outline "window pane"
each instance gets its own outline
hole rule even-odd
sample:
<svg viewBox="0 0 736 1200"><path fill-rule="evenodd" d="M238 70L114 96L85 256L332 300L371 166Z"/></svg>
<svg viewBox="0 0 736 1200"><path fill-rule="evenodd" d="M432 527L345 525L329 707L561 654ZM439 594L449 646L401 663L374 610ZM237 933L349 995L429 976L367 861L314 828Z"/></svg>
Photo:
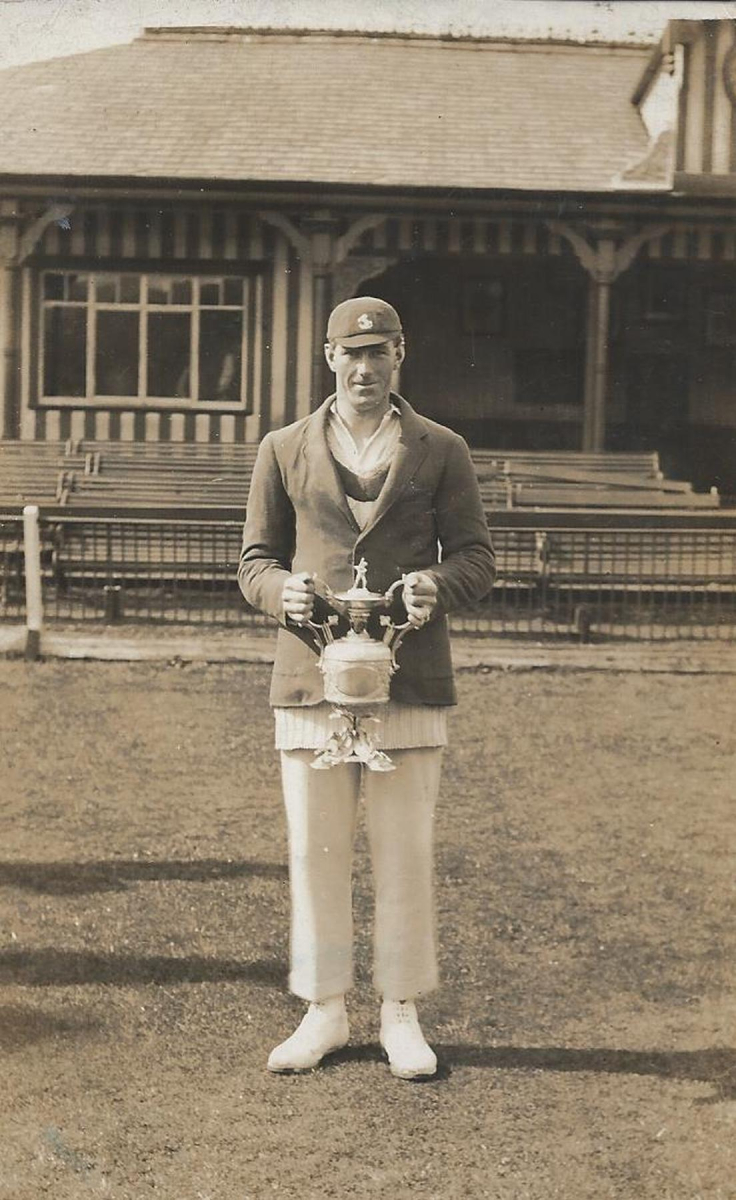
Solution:
<svg viewBox="0 0 736 1200"><path fill-rule="evenodd" d="M119 311L101 311L97 313L95 375L95 392L99 395L134 396L138 394L139 330L139 312Z"/></svg>
<svg viewBox="0 0 736 1200"><path fill-rule="evenodd" d="M63 299L64 289L64 277L60 274L46 274L44 278L44 297L47 299Z"/></svg>
<svg viewBox="0 0 736 1200"><path fill-rule="evenodd" d="M120 278L120 300L124 303L139 303L140 297L140 277L135 275L122 275Z"/></svg>
<svg viewBox="0 0 736 1200"><path fill-rule="evenodd" d="M185 280L173 280L171 287L171 295L172 303L176 304L191 305L191 281L187 279Z"/></svg>
<svg viewBox="0 0 736 1200"><path fill-rule="evenodd" d="M202 281L200 285L200 303L203 305L219 305L220 301L220 283L211 281Z"/></svg>
<svg viewBox="0 0 736 1200"><path fill-rule="evenodd" d="M88 297L88 275L70 274L66 276L67 282L67 296L69 300L86 301Z"/></svg>
<svg viewBox="0 0 736 1200"><path fill-rule="evenodd" d="M224 282L224 303L228 305L242 305L243 301L243 284L242 279L236 278L227 278Z"/></svg>
<svg viewBox="0 0 736 1200"><path fill-rule="evenodd" d="M203 401L219 401L236 402L241 400L241 347L242 313L227 311L202 311L200 318L200 360L199 399Z"/></svg>
<svg viewBox="0 0 736 1200"><path fill-rule="evenodd" d="M107 276L96 278L96 298L98 302L115 302L116 298L116 285L117 281L115 276Z"/></svg>
<svg viewBox="0 0 736 1200"><path fill-rule="evenodd" d="M191 279L160 277L149 277L147 286L148 304L153 305L166 305L170 304L191 305Z"/></svg>
<svg viewBox="0 0 736 1200"><path fill-rule="evenodd" d="M44 315L44 396L84 396L86 392L85 379L87 309L83 308L47 308Z"/></svg>
<svg viewBox="0 0 736 1200"><path fill-rule="evenodd" d="M148 304L169 304L169 290L167 281L156 281L149 279L148 284Z"/></svg>
<svg viewBox="0 0 736 1200"><path fill-rule="evenodd" d="M190 313L151 313L148 317L148 363L147 396L185 398L190 396Z"/></svg>

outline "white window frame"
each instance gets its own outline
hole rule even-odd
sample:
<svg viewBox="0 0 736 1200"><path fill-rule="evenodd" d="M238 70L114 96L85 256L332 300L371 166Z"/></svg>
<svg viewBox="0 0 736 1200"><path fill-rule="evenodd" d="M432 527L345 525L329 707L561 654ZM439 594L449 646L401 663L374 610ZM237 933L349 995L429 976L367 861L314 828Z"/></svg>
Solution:
<svg viewBox="0 0 736 1200"><path fill-rule="evenodd" d="M256 349L248 343L249 305L255 305L256 324L261 318L257 275L213 272L200 275L170 271L140 271L122 266L111 269L91 269L49 266L40 272L38 348L38 402L40 406L55 407L135 408L145 411L196 411L206 413L234 413L251 414L257 410L259 397L246 394L249 358ZM240 400L199 400L199 351L200 317L203 311L241 312ZM86 337L85 396L46 395L44 391L46 311L60 307L84 308L87 314ZM138 395L107 395L94 392L95 374L97 317L99 311L139 312ZM190 313L190 395L186 397L149 396L146 391L148 372L148 315L155 312ZM136 276L139 281L139 302L98 301L96 281L127 276ZM88 278L86 300L46 299L44 282L48 276L73 276ZM189 282L191 289L191 302L187 304L155 304L148 301L149 283ZM203 284L217 283L224 291L225 279L237 279L242 288L242 304L201 304L201 289ZM259 377L256 369L253 380Z"/></svg>

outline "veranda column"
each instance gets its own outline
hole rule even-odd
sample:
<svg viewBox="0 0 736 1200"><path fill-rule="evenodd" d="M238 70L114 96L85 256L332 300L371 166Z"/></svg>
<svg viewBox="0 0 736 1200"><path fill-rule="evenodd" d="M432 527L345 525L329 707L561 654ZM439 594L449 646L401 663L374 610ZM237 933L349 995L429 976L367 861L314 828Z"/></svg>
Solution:
<svg viewBox="0 0 736 1200"><path fill-rule="evenodd" d="M326 211L317 212L302 221L302 226L310 240L310 254L312 266L313 290L312 316L313 320L312 347L311 399L313 409L317 407L325 395L327 368L323 351L327 321L332 301L332 280L338 224L336 218Z"/></svg>
<svg viewBox="0 0 736 1200"><path fill-rule="evenodd" d="M605 445L606 408L609 374L609 341L611 281L602 274L592 273L589 280L589 319L587 328L584 415L582 443L583 451L602 451Z"/></svg>
<svg viewBox="0 0 736 1200"><path fill-rule="evenodd" d="M606 417L606 404L609 381L609 358L611 285L629 267L644 244L667 233L670 227L662 224L641 229L632 234L621 228L592 231L595 239L591 244L581 230L557 221L548 221L548 226L555 234L566 238L589 276L589 294L586 330L585 390L582 450L595 452L605 449Z"/></svg>
<svg viewBox="0 0 736 1200"><path fill-rule="evenodd" d="M2 438L16 438L19 433L19 349L18 321L19 301L18 228L14 202L3 200L0 204L0 407Z"/></svg>

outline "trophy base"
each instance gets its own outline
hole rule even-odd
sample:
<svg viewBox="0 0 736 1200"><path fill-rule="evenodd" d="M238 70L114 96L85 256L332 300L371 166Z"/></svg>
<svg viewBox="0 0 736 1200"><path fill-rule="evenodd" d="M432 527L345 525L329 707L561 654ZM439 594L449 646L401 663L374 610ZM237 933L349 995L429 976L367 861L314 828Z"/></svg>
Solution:
<svg viewBox="0 0 736 1200"><path fill-rule="evenodd" d="M380 725L380 718L371 713L357 713L340 706L334 706L331 718L342 723L330 736L324 748L315 752L316 757L309 765L314 769L324 770L343 763L356 762L373 771L385 772L395 770L395 765L386 753L377 748L370 733L364 726L365 721Z"/></svg>

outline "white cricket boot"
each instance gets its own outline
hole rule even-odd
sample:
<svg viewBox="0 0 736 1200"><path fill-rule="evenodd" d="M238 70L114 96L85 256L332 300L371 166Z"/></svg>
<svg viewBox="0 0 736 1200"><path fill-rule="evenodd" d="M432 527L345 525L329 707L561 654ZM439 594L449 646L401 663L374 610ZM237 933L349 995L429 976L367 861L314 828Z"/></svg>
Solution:
<svg viewBox="0 0 736 1200"><path fill-rule="evenodd" d="M271 1052L267 1065L269 1072L294 1072L307 1071L318 1066L324 1056L343 1047L349 1039L349 1027L343 994L320 1001L310 1003L308 1010L294 1033Z"/></svg>
<svg viewBox="0 0 736 1200"><path fill-rule="evenodd" d="M435 1054L424 1038L418 1019L414 1001L396 1001L384 1000L381 1007L380 1042L388 1057L391 1074L401 1079L410 1079L434 1076L437 1069L437 1060Z"/></svg>

